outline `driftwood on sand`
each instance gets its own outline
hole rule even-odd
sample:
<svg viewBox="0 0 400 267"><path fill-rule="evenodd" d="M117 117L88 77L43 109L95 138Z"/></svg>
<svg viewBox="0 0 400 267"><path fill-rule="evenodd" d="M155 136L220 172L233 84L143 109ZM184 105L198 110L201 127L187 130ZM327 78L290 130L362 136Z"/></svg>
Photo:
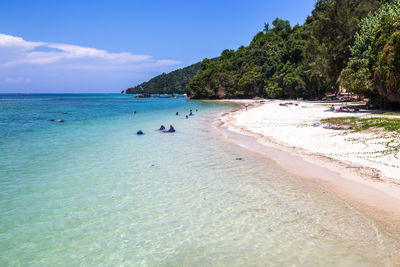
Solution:
<svg viewBox="0 0 400 267"><path fill-rule="evenodd" d="M323 125L323 128L326 129L341 130L350 130L355 129L351 126L339 125Z"/></svg>

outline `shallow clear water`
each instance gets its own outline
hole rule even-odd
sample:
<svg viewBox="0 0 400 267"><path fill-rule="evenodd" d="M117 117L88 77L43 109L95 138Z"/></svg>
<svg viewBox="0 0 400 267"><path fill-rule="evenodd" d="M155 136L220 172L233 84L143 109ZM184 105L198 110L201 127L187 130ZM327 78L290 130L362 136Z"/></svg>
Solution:
<svg viewBox="0 0 400 267"><path fill-rule="evenodd" d="M399 261L400 244L383 234L370 220L345 203L326 193L319 187L287 173L266 159L221 140L207 128L216 113L229 109L229 106L175 99L134 99L130 96L112 95L0 95L0 266L76 266L119 265L132 266L206 266L264 265L327 266L363 266L396 265ZM178 131L174 134L162 134L154 130L161 125L173 124ZM189 109L200 110L188 120L184 118ZM64 123L50 122L49 119L64 119ZM141 137L135 134L140 129L147 133Z"/></svg>

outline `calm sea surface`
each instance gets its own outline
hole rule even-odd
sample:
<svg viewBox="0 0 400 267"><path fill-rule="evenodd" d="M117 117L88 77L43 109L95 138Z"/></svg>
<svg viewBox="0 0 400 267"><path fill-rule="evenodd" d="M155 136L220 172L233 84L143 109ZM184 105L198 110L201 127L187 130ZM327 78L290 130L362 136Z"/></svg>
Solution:
<svg viewBox="0 0 400 267"><path fill-rule="evenodd" d="M294 177L267 160L221 140L210 131L209 126L213 116L232 107L182 99L134 99L131 95L0 95L0 266L247 266L393 266L400 263L400 244L382 233L371 220L345 203L323 192L319 187L304 184L300 178ZM177 133L163 134L155 130L162 124L175 126ZM199 110L189 119L183 118L190 110ZM147 133L142 136L135 135L139 129ZM64 121L51 123L51 119Z"/></svg>

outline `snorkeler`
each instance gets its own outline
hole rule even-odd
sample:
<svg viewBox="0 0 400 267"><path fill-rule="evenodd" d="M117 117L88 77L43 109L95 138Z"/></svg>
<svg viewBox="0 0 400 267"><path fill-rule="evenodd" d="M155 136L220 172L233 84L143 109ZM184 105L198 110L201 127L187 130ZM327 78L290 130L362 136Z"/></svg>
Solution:
<svg viewBox="0 0 400 267"><path fill-rule="evenodd" d="M161 131L165 130L165 126L163 125L161 125L159 129Z"/></svg>
<svg viewBox="0 0 400 267"><path fill-rule="evenodd" d="M140 129L137 133L137 135L143 135L145 133L141 130Z"/></svg>
<svg viewBox="0 0 400 267"><path fill-rule="evenodd" d="M172 132L171 133L176 131L172 125L170 125L170 130L169 128L168 132Z"/></svg>

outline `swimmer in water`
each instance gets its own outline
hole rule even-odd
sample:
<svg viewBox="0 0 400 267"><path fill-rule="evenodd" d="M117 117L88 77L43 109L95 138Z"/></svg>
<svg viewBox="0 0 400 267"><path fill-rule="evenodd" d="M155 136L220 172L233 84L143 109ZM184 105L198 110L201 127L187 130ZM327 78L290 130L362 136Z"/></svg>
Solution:
<svg viewBox="0 0 400 267"><path fill-rule="evenodd" d="M168 132L175 132L176 131L172 125L170 125L170 130L169 128Z"/></svg>

